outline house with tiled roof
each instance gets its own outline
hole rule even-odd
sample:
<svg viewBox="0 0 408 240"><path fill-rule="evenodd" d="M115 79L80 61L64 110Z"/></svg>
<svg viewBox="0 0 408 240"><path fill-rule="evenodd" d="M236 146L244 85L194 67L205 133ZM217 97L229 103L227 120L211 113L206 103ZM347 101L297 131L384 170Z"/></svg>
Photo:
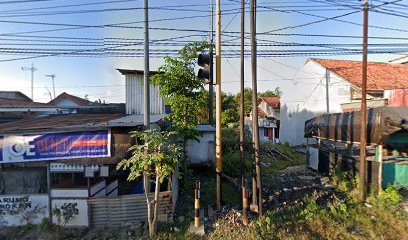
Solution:
<svg viewBox="0 0 408 240"><path fill-rule="evenodd" d="M312 58L307 60L303 67L297 71L291 85L283 89L283 93L281 100L281 107L280 118L281 122L280 137L282 142L288 142L292 145L299 145L307 142L303 135L304 122L309 119L327 113L333 113L359 110L361 102L362 62L345 60L319 59ZM404 88L408 88L408 65L397 63L368 62L367 91L367 106L370 108L388 105L388 98L394 89Z"/></svg>
<svg viewBox="0 0 408 240"><path fill-rule="evenodd" d="M63 92L55 98L49 102L48 101L48 105L63 107L72 107L87 106L93 104L89 100L72 95L65 92Z"/></svg>
<svg viewBox="0 0 408 240"><path fill-rule="evenodd" d="M280 122L279 118L280 112L280 96L272 96L268 97L258 97L258 112L259 130L260 142L266 142L271 141L275 143L279 141L279 130ZM252 112L247 115L245 120L247 125L251 125L252 123L251 118L252 120Z"/></svg>

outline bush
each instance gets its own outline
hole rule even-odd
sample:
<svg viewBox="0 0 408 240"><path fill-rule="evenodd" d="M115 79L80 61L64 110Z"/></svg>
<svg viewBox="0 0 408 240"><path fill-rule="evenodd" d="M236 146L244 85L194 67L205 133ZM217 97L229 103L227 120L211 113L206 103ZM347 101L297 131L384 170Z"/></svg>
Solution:
<svg viewBox="0 0 408 240"><path fill-rule="evenodd" d="M240 174L240 152L238 151L231 151L233 152L228 152L223 155L223 172L227 175L234 178L242 176ZM252 166L252 162L253 162L251 154L245 152L244 157L244 166L246 174L247 175L251 172Z"/></svg>
<svg viewBox="0 0 408 240"><path fill-rule="evenodd" d="M395 187L391 185L392 186L388 186L385 190L384 189L381 193L374 201L375 204L384 206L385 207L389 207L398 205L402 200L403 198L402 196Z"/></svg>

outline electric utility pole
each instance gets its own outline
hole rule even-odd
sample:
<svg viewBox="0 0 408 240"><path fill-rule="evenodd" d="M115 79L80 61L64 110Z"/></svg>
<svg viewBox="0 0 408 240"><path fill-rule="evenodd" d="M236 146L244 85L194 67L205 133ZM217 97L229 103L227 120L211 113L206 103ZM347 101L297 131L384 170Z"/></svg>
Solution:
<svg viewBox="0 0 408 240"><path fill-rule="evenodd" d="M258 212L259 216L262 216L262 185L261 180L260 157L260 153L259 130L258 122L257 89L257 54L256 31L256 0L250 0L250 21L251 43L251 56L252 78L252 125L253 129L252 134L253 134L254 150L255 160L256 182L256 191L253 192L253 195L258 195Z"/></svg>
<svg viewBox="0 0 408 240"><path fill-rule="evenodd" d="M213 95L214 90L213 87L213 40L213 0L210 0L210 53L209 51L210 59L210 72L209 95L208 103L209 119L209 125L213 125L214 123L213 110L213 100L214 102Z"/></svg>
<svg viewBox="0 0 408 240"><path fill-rule="evenodd" d="M216 12L217 18L216 41L216 83L217 87L216 102L216 186L216 193L217 197L216 204L216 209L218 212L221 208L222 194L221 184L222 168L222 138L221 117L221 113L222 109L221 100L221 11L220 0L217 0Z"/></svg>
<svg viewBox="0 0 408 240"><path fill-rule="evenodd" d="M241 63L240 61L241 67L241 86L240 90L241 94L240 99L240 160L241 178L242 200L243 218L243 222L246 226L248 223L247 213L248 203L247 193L245 183L245 177L244 150L245 152L244 145L245 138L244 125L244 119L245 115L244 104L244 92L245 68L244 70L245 64L244 54L245 48L245 0L241 0Z"/></svg>
<svg viewBox="0 0 408 240"><path fill-rule="evenodd" d="M31 67L21 67L22 71L31 71L31 98L34 102L34 94L33 96L34 92L34 72L37 71L37 68L34 67L33 63L31 63Z"/></svg>
<svg viewBox="0 0 408 240"><path fill-rule="evenodd" d="M53 93L53 97L55 100L56 96L55 89L55 84L54 80L56 76L55 74L51 74L49 75L45 75L46 77L50 77L52 80Z"/></svg>
<svg viewBox="0 0 408 240"><path fill-rule="evenodd" d="M144 24L145 22L144 31L144 126L145 130L150 129L150 83L149 79L150 75L149 68L149 39L148 8L148 0L144 0Z"/></svg>
<svg viewBox="0 0 408 240"><path fill-rule="evenodd" d="M369 5L368 0L364 0L364 5L363 10L364 14L363 33L363 52L362 75L362 80L361 103L361 126L360 147L360 151L359 174L360 178L359 195L360 201L366 201L366 154L367 132L367 107L366 98L367 76L367 56L368 34L368 9Z"/></svg>

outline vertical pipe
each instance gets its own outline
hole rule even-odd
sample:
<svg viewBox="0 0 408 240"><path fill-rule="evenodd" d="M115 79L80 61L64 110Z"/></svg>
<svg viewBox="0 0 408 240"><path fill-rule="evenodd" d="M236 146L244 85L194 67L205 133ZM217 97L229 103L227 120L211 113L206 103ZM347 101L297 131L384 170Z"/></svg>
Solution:
<svg viewBox="0 0 408 240"><path fill-rule="evenodd" d="M250 10L251 18L250 16L251 38L251 55L252 77L252 118L253 132L254 150L255 160L256 176L256 180L258 196L258 212L261 217L262 215L262 187L261 180L260 157L260 150L259 135L257 98L257 54L256 31L256 0L250 0Z"/></svg>
<svg viewBox="0 0 408 240"><path fill-rule="evenodd" d="M208 105L209 111L209 125L213 125L214 123L213 110L213 103L214 99L213 92L214 92L213 85L213 68L214 70L213 63L213 16L213 0L210 0L210 54L210 73L209 96Z"/></svg>
<svg viewBox="0 0 408 240"><path fill-rule="evenodd" d="M31 98L34 102L34 94L33 96L34 90L34 84L33 86L34 82L34 70L35 72L34 68L35 70L33 63L31 63L31 70L30 68L31 72Z"/></svg>
<svg viewBox="0 0 408 240"><path fill-rule="evenodd" d="M55 80L54 82L55 78L55 75L52 75L52 79L53 93L53 98L56 98L55 85Z"/></svg>
<svg viewBox="0 0 408 240"><path fill-rule="evenodd" d="M149 29L148 20L148 0L144 0L144 24L145 22L144 31L144 125L145 129L150 129L150 83L149 79L150 75L149 68Z"/></svg>
<svg viewBox="0 0 408 240"><path fill-rule="evenodd" d="M359 172L360 180L359 193L359 197L360 201L365 201L366 199L366 154L367 134L366 129L367 131L367 108L366 97L367 75L367 54L368 32L368 0L364 0L364 7L363 11L364 13L363 34L363 52L362 75L362 85L361 98L362 96L361 105L361 125L360 148L360 153Z"/></svg>
<svg viewBox="0 0 408 240"><path fill-rule="evenodd" d="M244 56L245 28L245 0L242 0L241 3L241 64L241 77L241 86L240 91L241 95L240 102L240 159L241 181L242 196L243 214L243 222L246 226L248 223L247 212L246 205L248 205L248 201L246 197L245 182L244 156L244 136L245 138L244 131L244 119L245 115L244 108L244 82L245 78L244 76L245 72L244 67Z"/></svg>
<svg viewBox="0 0 408 240"><path fill-rule="evenodd" d="M330 77L330 73L329 69L326 69L326 75L325 73L326 83L326 113L328 114L330 113L329 102L329 85Z"/></svg>
<svg viewBox="0 0 408 240"><path fill-rule="evenodd" d="M221 117L221 113L222 109L221 104L221 11L220 0L217 0L217 8L216 12L217 16L217 22L216 45L216 82L217 86L216 103L216 175L217 173L216 180L216 184L217 200L216 207L218 212L221 208L222 194L221 186L222 166L222 138Z"/></svg>

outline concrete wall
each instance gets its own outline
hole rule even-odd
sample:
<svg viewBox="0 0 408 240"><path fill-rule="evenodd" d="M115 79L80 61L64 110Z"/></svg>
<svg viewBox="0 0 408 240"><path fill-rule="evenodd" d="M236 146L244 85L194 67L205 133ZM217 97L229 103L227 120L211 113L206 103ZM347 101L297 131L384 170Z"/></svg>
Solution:
<svg viewBox="0 0 408 240"><path fill-rule="evenodd" d="M203 132L203 136L199 138L199 142L189 140L187 143L188 154L187 152L189 158L190 164L195 165L201 165L206 164L210 162L215 162L215 141L214 143L215 137L215 133L213 132Z"/></svg>
<svg viewBox="0 0 408 240"><path fill-rule="evenodd" d="M24 225L28 223L33 224L38 224L43 219L49 216L49 209L48 194L21 194L17 195L0 195L0 226L17 226ZM26 218L23 217L26 216Z"/></svg>
<svg viewBox="0 0 408 240"><path fill-rule="evenodd" d="M282 89L283 93L281 100L281 107L280 118L281 122L280 133L280 139L282 143L289 142L290 145L297 145L306 143L306 139L303 137L304 133L304 124L306 120L326 113L326 69L313 61L308 61L298 72L294 78L292 84ZM330 113L342 112L341 103L351 102L351 91L352 85L347 81L331 72L329 86L329 103Z"/></svg>
<svg viewBox="0 0 408 240"><path fill-rule="evenodd" d="M126 114L144 114L144 95L143 78L144 78L143 74L126 74ZM165 114L165 107L164 98L160 95L159 91L159 87L150 86L150 106L151 114Z"/></svg>

